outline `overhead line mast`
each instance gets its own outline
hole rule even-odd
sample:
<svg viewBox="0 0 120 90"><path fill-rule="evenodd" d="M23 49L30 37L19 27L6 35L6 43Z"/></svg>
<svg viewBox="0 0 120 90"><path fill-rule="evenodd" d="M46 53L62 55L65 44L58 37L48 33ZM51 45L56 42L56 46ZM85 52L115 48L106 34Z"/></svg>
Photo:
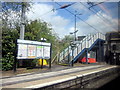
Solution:
<svg viewBox="0 0 120 90"><path fill-rule="evenodd" d="M88 23L86 22L81 18L77 16L76 17L82 21L95 30L95 31L99 32L103 33L102 32L98 30L94 27ZM74 13L65 8L64 7L65 10L73 15L76 15ZM57 5L61 6L63 5L58 4L60 3L55 2Z"/></svg>
<svg viewBox="0 0 120 90"><path fill-rule="evenodd" d="M24 40L24 36L25 28L25 10L26 12L25 2L22 2L22 9L21 20L20 33L20 39L23 40Z"/></svg>

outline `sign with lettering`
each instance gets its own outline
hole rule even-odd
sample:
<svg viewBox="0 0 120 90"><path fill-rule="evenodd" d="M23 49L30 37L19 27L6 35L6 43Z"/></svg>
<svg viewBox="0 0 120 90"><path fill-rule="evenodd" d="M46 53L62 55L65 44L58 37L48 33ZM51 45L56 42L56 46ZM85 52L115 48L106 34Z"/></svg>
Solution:
<svg viewBox="0 0 120 90"><path fill-rule="evenodd" d="M50 53L51 43L42 42L34 41L26 40L22 40L18 39L17 42L18 50L17 55L17 59L36 59L34 58L48 59L50 58Z"/></svg>

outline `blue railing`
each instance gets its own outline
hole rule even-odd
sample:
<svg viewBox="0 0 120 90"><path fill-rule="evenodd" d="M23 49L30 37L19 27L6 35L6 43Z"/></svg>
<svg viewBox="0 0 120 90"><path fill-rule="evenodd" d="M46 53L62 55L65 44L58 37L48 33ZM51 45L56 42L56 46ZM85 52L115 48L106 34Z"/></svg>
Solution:
<svg viewBox="0 0 120 90"><path fill-rule="evenodd" d="M69 63L73 60L78 57L78 54L82 54L83 51L87 48L91 48L91 47L97 39L100 39L105 40L105 35L101 33L97 33L93 35L90 34L86 36L83 40L79 41L77 41L73 42L77 44L76 45L74 49L72 50L71 46L69 46L65 49L59 54L59 57L58 60L59 58L58 62L62 64L67 63ZM72 53L73 51L73 55L72 57ZM69 57L71 58L68 58Z"/></svg>

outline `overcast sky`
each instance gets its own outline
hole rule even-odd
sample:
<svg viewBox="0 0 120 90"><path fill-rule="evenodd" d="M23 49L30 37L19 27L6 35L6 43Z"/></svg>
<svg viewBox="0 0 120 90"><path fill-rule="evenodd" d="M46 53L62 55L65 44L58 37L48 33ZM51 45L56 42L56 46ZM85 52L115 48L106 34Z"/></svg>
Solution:
<svg viewBox="0 0 120 90"><path fill-rule="evenodd" d="M74 32L74 22L75 16L70 13L71 11L74 14L81 14L83 15L78 15L78 18L76 20L78 33L76 34L79 36L84 35L88 35L90 33L94 34L95 33L99 31L103 33L105 33L111 31L116 31L118 28L118 7L116 2L106 2L98 5L91 8L92 11L89 10L85 7L90 7L86 2L82 2L82 4L78 2L74 3L75 2L58 2L58 4L54 3L55 2L38 2L34 3L31 9L26 15L30 20L40 19L49 23L53 26L52 27L57 34L58 34L60 38L62 38L66 35L69 35L70 32ZM61 7L57 4L64 5L69 4L74 4L66 8L68 10L62 9L57 9ZM84 23L83 20L84 21L88 23L89 24ZM83 21L82 21L79 19L80 17ZM85 6L81 5L84 4ZM66 11L69 10L70 12ZM88 26L91 25L92 27ZM99 3L98 1L97 3ZM96 4L95 2L94 4ZM55 10L56 9L58 10ZM93 29L94 28L96 29Z"/></svg>

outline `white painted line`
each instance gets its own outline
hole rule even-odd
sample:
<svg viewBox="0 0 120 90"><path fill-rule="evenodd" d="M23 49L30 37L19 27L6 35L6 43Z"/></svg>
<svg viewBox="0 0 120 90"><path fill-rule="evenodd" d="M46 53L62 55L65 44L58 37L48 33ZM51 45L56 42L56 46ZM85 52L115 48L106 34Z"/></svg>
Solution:
<svg viewBox="0 0 120 90"><path fill-rule="evenodd" d="M83 77L83 75L77 75L76 74L77 78Z"/></svg>
<svg viewBox="0 0 120 90"><path fill-rule="evenodd" d="M114 66L110 67L103 69L91 72L80 75L70 76L72 77L62 79L49 82L35 85L26 87L23 88L34 88L32 89L36 88L40 88L52 85L59 83L65 82L66 81L71 80L84 76L95 73L102 71L103 71L113 68L117 67L118 66Z"/></svg>
<svg viewBox="0 0 120 90"><path fill-rule="evenodd" d="M90 75L88 74L98 73L98 72L107 70L113 68L117 67L118 66L114 66L106 68L99 70L95 71L83 74L83 76Z"/></svg>
<svg viewBox="0 0 120 90"><path fill-rule="evenodd" d="M74 68L64 70L51 72L46 73L42 73L30 75L18 77L7 78L3 79L3 83L2 81L3 84L17 82L26 80L30 80L33 79L31 80L35 79L40 78L38 79L52 76L62 75L60 74L65 74L75 72L79 71L78 72L82 70L91 69L101 67L105 65L98 65L96 66L80 67Z"/></svg>
<svg viewBox="0 0 120 90"><path fill-rule="evenodd" d="M42 83L44 84L39 84L27 87L23 87L26 88L33 88L31 89L37 88L41 88L47 86L53 85L54 84L61 83L66 81L75 79L76 77L77 76L73 76L71 77L62 79L53 81L52 82Z"/></svg>

